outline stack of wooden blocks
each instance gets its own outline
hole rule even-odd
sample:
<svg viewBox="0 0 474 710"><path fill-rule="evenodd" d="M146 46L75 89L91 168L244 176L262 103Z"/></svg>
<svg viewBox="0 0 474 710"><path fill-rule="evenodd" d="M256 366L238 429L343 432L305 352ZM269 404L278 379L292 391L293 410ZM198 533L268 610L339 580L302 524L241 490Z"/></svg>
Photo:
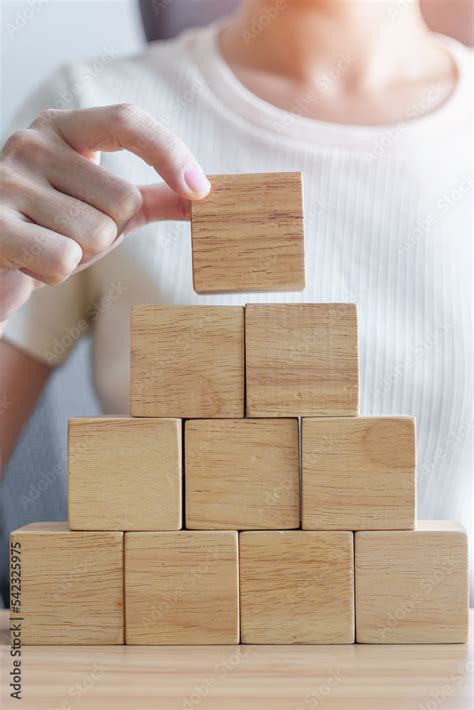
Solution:
<svg viewBox="0 0 474 710"><path fill-rule="evenodd" d="M12 584L12 620L21 615L24 644L265 644L444 643L467 641L467 539L462 526L444 521L415 521L415 423L409 416L358 416L358 355L356 306L348 304L263 304L245 306L134 306L131 318L131 418L108 417L69 420L69 523L36 523L11 533L12 562L21 561L21 604Z"/></svg>

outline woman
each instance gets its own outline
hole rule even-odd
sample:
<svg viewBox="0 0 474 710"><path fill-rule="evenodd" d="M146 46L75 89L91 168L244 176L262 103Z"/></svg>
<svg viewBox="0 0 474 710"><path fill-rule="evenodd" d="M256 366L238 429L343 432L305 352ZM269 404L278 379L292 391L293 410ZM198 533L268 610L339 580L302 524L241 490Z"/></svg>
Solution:
<svg viewBox="0 0 474 710"><path fill-rule="evenodd" d="M472 354L470 322L471 189L470 51L456 42L428 31L417 3L310 0L247 0L241 12L225 25L193 30L131 58L102 57L99 62L61 69L28 104L6 144L0 166L0 317L5 331L1 345L3 455L5 460L52 369L61 364L80 336L92 325L96 387L106 413L128 412L128 316L130 303L238 304L253 301L357 302L359 309L361 360L361 413L409 414L417 416L419 501L421 514L469 521ZM306 287L305 293L198 297L192 290L190 246L186 228L176 221L189 219L189 200L203 198L211 188L204 173L302 170L305 179ZM168 185L154 185L158 173ZM42 283L61 286L34 288Z"/></svg>

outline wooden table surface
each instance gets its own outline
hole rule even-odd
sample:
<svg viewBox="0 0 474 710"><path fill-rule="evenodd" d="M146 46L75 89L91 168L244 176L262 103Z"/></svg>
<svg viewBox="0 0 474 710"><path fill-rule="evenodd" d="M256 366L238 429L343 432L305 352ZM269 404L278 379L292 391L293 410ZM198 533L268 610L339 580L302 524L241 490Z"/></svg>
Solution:
<svg viewBox="0 0 474 710"><path fill-rule="evenodd" d="M23 647L22 652L22 703L9 698L9 675L12 665L7 629L8 613L3 610L0 614L0 707L27 710L150 710L208 710L451 710L471 710L473 703L474 656L472 646L456 645L374 646L366 645L328 646L148 647L114 646L104 647Z"/></svg>

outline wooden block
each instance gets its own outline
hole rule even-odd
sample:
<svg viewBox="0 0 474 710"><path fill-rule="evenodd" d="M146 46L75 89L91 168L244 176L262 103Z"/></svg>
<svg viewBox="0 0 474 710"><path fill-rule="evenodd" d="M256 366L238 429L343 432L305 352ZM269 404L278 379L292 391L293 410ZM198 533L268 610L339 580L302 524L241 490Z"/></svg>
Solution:
<svg viewBox="0 0 474 710"><path fill-rule="evenodd" d="M262 304L246 306L246 355L247 417L319 416L349 416L358 414L358 369L357 316L355 304Z"/></svg>
<svg viewBox="0 0 474 710"><path fill-rule="evenodd" d="M339 530L413 529L415 525L415 495L416 479L415 420L410 417L338 417L332 418L305 418L302 422L302 528L310 530Z"/></svg>
<svg viewBox="0 0 474 710"><path fill-rule="evenodd" d="M21 640L24 645L63 645L124 644L123 565L123 532L76 532L68 530L67 523L32 523L11 533L11 623L21 623ZM21 590L19 590L18 573L21 579Z"/></svg>
<svg viewBox="0 0 474 710"><path fill-rule="evenodd" d="M244 417L244 307L202 306L146 306L132 306L131 340L131 415L138 416L188 418L209 418Z"/></svg>
<svg viewBox="0 0 474 710"><path fill-rule="evenodd" d="M139 419L111 417L69 419L69 445L68 450L69 478L68 491L70 528L76 530L179 530L182 526L182 510L181 489L182 473L181 450L181 419Z"/></svg>
<svg viewBox="0 0 474 710"><path fill-rule="evenodd" d="M238 565L238 540L236 532L200 532L183 531L175 533L126 533L125 541L126 643L135 645L218 644L234 644L239 642Z"/></svg>
<svg viewBox="0 0 474 710"><path fill-rule="evenodd" d="M262 291L303 291L305 284L302 173L263 173L259 174L214 175L209 177L212 187L210 194L206 199L192 202L192 216L191 220L194 288L197 293L253 292Z"/></svg>
<svg viewBox="0 0 474 710"><path fill-rule="evenodd" d="M355 536L355 570L357 641L362 643L462 643L468 640L468 600L467 535L462 525L448 521L418 521L416 531L386 531L358 532Z"/></svg>
<svg viewBox="0 0 474 710"><path fill-rule="evenodd" d="M186 527L192 529L282 529L299 527L299 451L297 419L237 419L233 420L195 420L186 422L185 428L186 512Z"/></svg>
<svg viewBox="0 0 474 710"><path fill-rule="evenodd" d="M353 537L352 533L339 531L325 532L291 531L275 532L244 532L240 534L240 586L241 638L243 643L256 644L282 644L295 643L318 644L348 644L354 641Z"/></svg>

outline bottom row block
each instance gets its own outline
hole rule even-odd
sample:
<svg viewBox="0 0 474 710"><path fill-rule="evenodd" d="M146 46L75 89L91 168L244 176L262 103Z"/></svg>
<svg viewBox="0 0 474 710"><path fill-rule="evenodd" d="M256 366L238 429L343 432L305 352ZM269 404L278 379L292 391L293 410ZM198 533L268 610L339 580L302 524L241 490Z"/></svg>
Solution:
<svg viewBox="0 0 474 710"><path fill-rule="evenodd" d="M212 532L183 531L154 533L127 533L125 542L126 644L235 644L239 642L238 534L232 531Z"/></svg>
<svg viewBox="0 0 474 710"><path fill-rule="evenodd" d="M135 533L70 531L65 523L39 523L18 530L11 534L11 619L20 623L23 644L134 644L139 645L210 644L285 644L292 643L321 644L380 643L443 643L467 641L467 535L459 524L442 521L420 521L415 531L375 531L354 533L341 531L260 531L250 532L214 531L140 532Z"/></svg>
<svg viewBox="0 0 474 710"><path fill-rule="evenodd" d="M74 532L69 530L67 523L59 522L32 523L11 533L10 552L10 615L12 623L21 618L21 643L27 645L61 645L124 644L123 546L124 533L120 532Z"/></svg>

